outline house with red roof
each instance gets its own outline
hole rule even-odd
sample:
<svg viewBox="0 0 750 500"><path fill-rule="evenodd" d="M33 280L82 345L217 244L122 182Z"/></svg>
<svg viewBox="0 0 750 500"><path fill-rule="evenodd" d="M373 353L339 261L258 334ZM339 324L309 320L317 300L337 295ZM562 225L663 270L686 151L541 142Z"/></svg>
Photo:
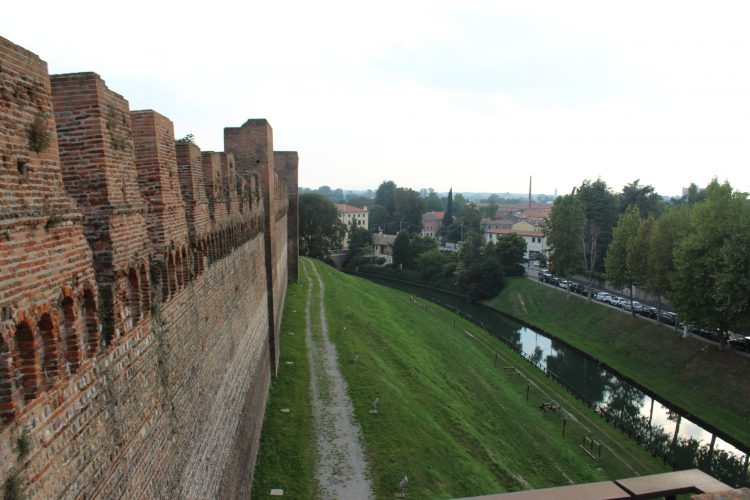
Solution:
<svg viewBox="0 0 750 500"><path fill-rule="evenodd" d="M423 237L428 236L432 238L437 239L445 215L445 211L429 211L422 214L422 225L421 236Z"/></svg>

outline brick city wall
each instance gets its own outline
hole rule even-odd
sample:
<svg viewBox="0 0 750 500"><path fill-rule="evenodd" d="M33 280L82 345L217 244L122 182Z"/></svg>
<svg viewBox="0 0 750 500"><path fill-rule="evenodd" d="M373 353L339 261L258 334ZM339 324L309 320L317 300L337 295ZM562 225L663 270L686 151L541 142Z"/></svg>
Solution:
<svg viewBox="0 0 750 500"><path fill-rule="evenodd" d="M273 154L271 128L265 120L253 120L227 134L226 152L203 152L192 142L175 142L171 121L154 111L135 111L95 73L48 76L46 63L24 49L0 37L0 371L0 481L6 492L37 498L249 498L268 386L279 362L278 330L288 278L297 279L296 227L297 153Z"/></svg>

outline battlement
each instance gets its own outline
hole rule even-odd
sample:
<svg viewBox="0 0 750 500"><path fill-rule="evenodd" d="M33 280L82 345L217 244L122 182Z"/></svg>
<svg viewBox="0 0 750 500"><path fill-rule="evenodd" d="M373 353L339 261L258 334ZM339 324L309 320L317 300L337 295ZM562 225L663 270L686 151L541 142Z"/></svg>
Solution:
<svg viewBox="0 0 750 500"><path fill-rule="evenodd" d="M297 277L297 153L273 153L271 128L266 120L249 120L241 128L228 128L226 152L202 152L195 143L175 140L172 121L154 110L130 111L127 100L109 88L101 77L93 72L49 76L44 60L0 37L0 381L0 484L10 478L30 498L140 496L152 497L245 497L249 494L269 380L278 367L278 331L288 276ZM28 440L28 455L18 456L14 444L20 439Z"/></svg>

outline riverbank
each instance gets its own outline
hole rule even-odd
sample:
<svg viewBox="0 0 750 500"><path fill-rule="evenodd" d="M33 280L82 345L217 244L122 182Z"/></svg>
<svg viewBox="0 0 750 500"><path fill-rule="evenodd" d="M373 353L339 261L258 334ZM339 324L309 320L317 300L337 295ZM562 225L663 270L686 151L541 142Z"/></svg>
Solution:
<svg viewBox="0 0 750 500"><path fill-rule="evenodd" d="M750 360L727 349L723 350L694 338L684 338L672 328L644 320L594 302L589 305L584 298L525 279L511 279L499 296L486 302L489 306L548 332L617 370L654 393L662 396L708 423L732 436L747 448L750 447Z"/></svg>
<svg viewBox="0 0 750 500"><path fill-rule="evenodd" d="M360 424L376 497L392 497L404 475L408 476L408 496L415 498L448 498L618 478L666 471L666 467L498 340L472 324L431 303L342 273L315 262L325 286L325 307L328 316L330 337L338 350L339 367L346 380L354 407L354 419ZM303 328L299 320L307 283L290 286L284 318L282 353L279 376L274 382L266 414L253 498L266 498L270 488L309 481L309 470L295 461L284 467L284 457L292 458L309 447L308 431L296 430L312 424L308 401L299 391L310 380L300 370L304 365L304 343L298 341ZM591 457L579 447L584 437L593 435L602 448L601 462ZM263 470L267 465L276 468L270 473ZM290 408L290 413L282 413L280 408ZM592 452L598 458L598 446ZM267 452L273 460L264 460Z"/></svg>

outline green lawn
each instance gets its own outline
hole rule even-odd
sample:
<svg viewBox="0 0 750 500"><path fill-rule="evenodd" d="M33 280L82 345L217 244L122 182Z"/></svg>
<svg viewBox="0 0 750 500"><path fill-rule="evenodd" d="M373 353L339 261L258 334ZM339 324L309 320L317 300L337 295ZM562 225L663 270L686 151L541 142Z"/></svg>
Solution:
<svg viewBox="0 0 750 500"><path fill-rule="evenodd" d="M409 475L409 493L411 498L448 498L618 478L667 471L666 467L564 392L561 388L484 332L439 307L421 301L416 305L408 295L347 275L315 261L325 285L329 331L339 353L340 368L347 381L357 420L360 424L376 497L392 498L402 476ZM253 496L264 499L271 487L285 487L285 496L310 499L312 470L306 451L311 447L311 412L300 407L310 402L303 393L309 390L309 374L284 369L283 360L294 358L294 369L308 369L301 351L303 297L307 289L306 283L289 287L282 336L282 370L273 385L265 421ZM595 461L578 448L583 434L594 433L603 444L602 462ZM569 413L542 412L539 404L555 400ZM292 494L290 477L307 488ZM504 375L506 366L520 370L520 375L510 378ZM376 396L380 400L378 415L368 413ZM280 407L292 407L291 414L280 414ZM290 343L288 333L290 328L296 333ZM563 419L567 435L562 436ZM296 456L305 455L299 464Z"/></svg>
<svg viewBox="0 0 750 500"><path fill-rule="evenodd" d="M487 302L490 306L535 326L569 343L626 375L655 393L683 408L750 447L750 359L740 356L728 349L723 350L694 338L683 339L673 328L657 324L595 302L588 304L585 298L572 294L568 298L566 292L521 278L511 280L499 296Z"/></svg>
<svg viewBox="0 0 750 500"><path fill-rule="evenodd" d="M252 498L270 498L271 489L281 488L285 498L308 499L315 498L316 486L313 469L314 465L314 432L310 388L310 373L306 349L304 312L307 283L288 285L280 339L280 365L277 378L273 379L267 402L259 453L254 473ZM286 408L290 409L290 413L281 413Z"/></svg>

